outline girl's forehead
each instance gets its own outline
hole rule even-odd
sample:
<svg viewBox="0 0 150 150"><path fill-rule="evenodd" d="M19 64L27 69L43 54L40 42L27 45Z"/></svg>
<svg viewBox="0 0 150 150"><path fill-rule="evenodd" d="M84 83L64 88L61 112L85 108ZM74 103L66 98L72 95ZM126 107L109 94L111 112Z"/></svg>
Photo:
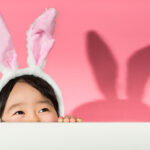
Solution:
<svg viewBox="0 0 150 150"><path fill-rule="evenodd" d="M11 104L12 103L35 103L40 100L49 99L45 97L37 90L37 89L33 87L29 84L25 82L20 81L16 83L13 88L12 91L11 91L9 96L7 102Z"/></svg>

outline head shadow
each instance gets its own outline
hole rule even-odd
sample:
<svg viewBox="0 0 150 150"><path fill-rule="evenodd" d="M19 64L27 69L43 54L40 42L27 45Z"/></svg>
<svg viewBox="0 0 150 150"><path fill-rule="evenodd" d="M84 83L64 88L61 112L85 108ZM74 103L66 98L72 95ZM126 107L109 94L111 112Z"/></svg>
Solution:
<svg viewBox="0 0 150 150"><path fill-rule="evenodd" d="M110 48L102 38L101 36L94 31L89 31L86 35L86 42L87 56L90 62L94 77L98 87L101 92L103 92L105 99L97 99L87 103L83 104L76 108L71 112L71 115L78 116L82 117L84 121L104 121L108 122L113 121L131 121L135 122L140 121L150 121L150 111L149 107L142 102L143 92L144 94L144 88L149 77L150 73L150 46L137 50L135 54L130 57L127 62L127 86L126 90L128 98L124 100L119 99L117 95L116 82L117 77L118 73L118 65L116 60L112 53Z"/></svg>

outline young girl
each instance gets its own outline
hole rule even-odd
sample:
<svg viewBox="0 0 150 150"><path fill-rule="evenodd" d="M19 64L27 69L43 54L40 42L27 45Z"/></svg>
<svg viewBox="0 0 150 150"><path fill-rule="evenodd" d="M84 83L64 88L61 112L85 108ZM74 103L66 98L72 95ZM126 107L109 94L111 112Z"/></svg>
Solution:
<svg viewBox="0 0 150 150"><path fill-rule="evenodd" d="M51 8L46 10L42 15L38 17L32 25L27 33L27 39L28 57L27 59L28 67L24 69L18 69L17 60L17 55L10 35L2 17L0 17L0 70L2 73L2 77L0 83L0 114L1 122L61 122L81 122L82 120L81 118L71 117L67 114L64 118L64 106L63 101L60 90L57 85L51 77L47 74L43 72L43 68L45 64L46 60L46 56L47 56L54 43L55 39L53 38L56 16L57 13L55 8Z"/></svg>
<svg viewBox="0 0 150 150"><path fill-rule="evenodd" d="M75 117L66 116L65 118L61 117L59 117L59 112L57 99L54 91L51 85L50 85L45 81L41 78L37 77L33 75L23 75L10 80L9 81L3 88L0 93L0 117L2 122L11 122L9 121L18 122L58 122L56 121L63 122L79 122L83 121L79 118L76 119Z"/></svg>

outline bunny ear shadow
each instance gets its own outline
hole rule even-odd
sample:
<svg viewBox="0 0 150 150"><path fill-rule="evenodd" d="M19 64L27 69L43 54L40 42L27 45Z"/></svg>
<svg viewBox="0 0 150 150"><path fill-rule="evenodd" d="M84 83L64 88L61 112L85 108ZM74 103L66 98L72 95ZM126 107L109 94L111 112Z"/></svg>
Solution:
<svg viewBox="0 0 150 150"><path fill-rule="evenodd" d="M55 41L53 35L56 23L57 13L56 9L54 8L49 8L43 13L31 24L29 29L27 32L27 43L28 55L27 62L29 67L38 67L42 69L45 66L46 62L46 58Z"/></svg>

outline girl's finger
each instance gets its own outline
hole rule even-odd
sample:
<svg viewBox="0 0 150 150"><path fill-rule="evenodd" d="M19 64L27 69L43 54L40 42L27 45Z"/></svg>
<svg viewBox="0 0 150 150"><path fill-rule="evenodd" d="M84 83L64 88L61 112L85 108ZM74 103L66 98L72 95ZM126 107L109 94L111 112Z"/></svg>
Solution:
<svg viewBox="0 0 150 150"><path fill-rule="evenodd" d="M64 117L64 122L70 122L70 120L67 116L65 119Z"/></svg>
<svg viewBox="0 0 150 150"><path fill-rule="evenodd" d="M81 118L77 118L76 121L78 122L82 122L82 119Z"/></svg>
<svg viewBox="0 0 150 150"><path fill-rule="evenodd" d="M70 115L66 115L64 118L64 122L70 122Z"/></svg>
<svg viewBox="0 0 150 150"><path fill-rule="evenodd" d="M58 122L63 122L64 120L62 116L61 115L58 119Z"/></svg>
<svg viewBox="0 0 150 150"><path fill-rule="evenodd" d="M75 117L71 117L70 120L70 122L76 122L76 118Z"/></svg>

